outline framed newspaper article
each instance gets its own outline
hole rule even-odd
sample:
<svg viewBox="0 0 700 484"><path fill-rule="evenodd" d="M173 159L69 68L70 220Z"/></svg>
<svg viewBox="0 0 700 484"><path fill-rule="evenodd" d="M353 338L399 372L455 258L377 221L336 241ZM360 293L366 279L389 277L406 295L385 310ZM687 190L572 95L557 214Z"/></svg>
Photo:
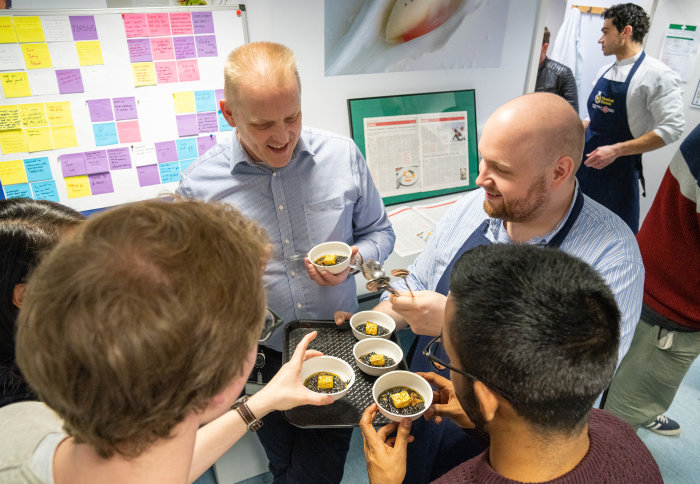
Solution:
<svg viewBox="0 0 700 484"><path fill-rule="evenodd" d="M386 205L395 204L477 188L475 182L478 172L477 137L475 98L474 89L353 99L347 100L352 137L367 161L371 175Z"/></svg>

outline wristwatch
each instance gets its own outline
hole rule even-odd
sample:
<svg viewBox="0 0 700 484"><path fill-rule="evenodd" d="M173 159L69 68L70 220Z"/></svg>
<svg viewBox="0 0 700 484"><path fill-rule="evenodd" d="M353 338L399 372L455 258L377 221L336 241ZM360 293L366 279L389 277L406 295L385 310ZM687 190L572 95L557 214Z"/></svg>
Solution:
<svg viewBox="0 0 700 484"><path fill-rule="evenodd" d="M248 395L244 395L235 402L231 408L236 410L239 414L247 426L250 431L254 432L260 429L263 425L263 421L255 417L249 408L246 403L250 397Z"/></svg>

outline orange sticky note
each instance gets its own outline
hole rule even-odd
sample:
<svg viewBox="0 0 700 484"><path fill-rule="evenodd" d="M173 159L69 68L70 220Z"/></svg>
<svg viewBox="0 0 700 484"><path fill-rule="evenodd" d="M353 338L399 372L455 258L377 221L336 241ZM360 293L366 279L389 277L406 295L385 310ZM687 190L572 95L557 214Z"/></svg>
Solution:
<svg viewBox="0 0 700 484"><path fill-rule="evenodd" d="M76 198L83 197L91 195L89 179L87 175L80 175L82 176L68 177L64 179L66 186L68 198Z"/></svg>
<svg viewBox="0 0 700 484"><path fill-rule="evenodd" d="M21 44L22 51L27 69L48 68L53 66L49 52L48 45L45 43L31 43L29 44Z"/></svg>
<svg viewBox="0 0 700 484"><path fill-rule="evenodd" d="M29 97L32 95L28 79L26 72L9 72L9 73L0 73L0 79L5 97L9 98L20 97Z"/></svg>
<svg viewBox="0 0 700 484"><path fill-rule="evenodd" d="M134 83L136 87L151 85L155 85L156 83L155 71L154 66L152 62L147 62L143 63L133 63L132 67L134 79Z"/></svg>
<svg viewBox="0 0 700 484"><path fill-rule="evenodd" d="M36 42L45 42L45 39L41 22L39 16L12 16L17 37L17 38L20 43Z"/></svg>
<svg viewBox="0 0 700 484"><path fill-rule="evenodd" d="M77 147L78 145L75 129L73 125L51 126L50 128L52 139L52 144L54 149Z"/></svg>

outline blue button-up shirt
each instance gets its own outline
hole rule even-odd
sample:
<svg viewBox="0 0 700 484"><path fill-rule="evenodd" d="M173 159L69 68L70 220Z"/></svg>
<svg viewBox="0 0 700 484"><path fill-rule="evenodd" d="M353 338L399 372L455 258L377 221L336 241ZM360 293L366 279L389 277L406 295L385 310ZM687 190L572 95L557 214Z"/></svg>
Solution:
<svg viewBox="0 0 700 484"><path fill-rule="evenodd" d="M273 252L265 271L264 279L269 306L286 321L301 319L332 319L335 310L354 312L357 307L356 286L352 277L335 287L321 287L309 278L302 259L290 262L289 257L306 254L314 245L328 241L340 241L357 246L363 259L384 260L393 250L395 236L380 196L372 180L366 163L354 142L346 137L310 128L304 127L290 162L282 168L274 169L253 161L237 139L235 129L230 141L217 144L195 162L183 173L177 192L187 197L230 203L266 229L273 247ZM275 332L266 344L278 351L282 347L282 329Z"/></svg>

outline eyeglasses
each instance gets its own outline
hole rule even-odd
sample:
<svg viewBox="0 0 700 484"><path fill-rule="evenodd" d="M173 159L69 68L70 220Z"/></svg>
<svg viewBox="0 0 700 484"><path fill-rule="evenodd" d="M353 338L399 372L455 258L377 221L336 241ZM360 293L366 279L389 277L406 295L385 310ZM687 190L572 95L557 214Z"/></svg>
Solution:
<svg viewBox="0 0 700 484"><path fill-rule="evenodd" d="M484 384L497 392L508 401L513 402L515 401L514 397L509 393L487 382L482 378L453 366L447 361L447 355L442 345L441 341L442 335L439 335L429 342L429 344L422 350L422 354L430 360L434 368L440 371L447 369L463 375L475 380L479 380Z"/></svg>
<svg viewBox="0 0 700 484"><path fill-rule="evenodd" d="M284 324L284 320L268 307L266 307L266 313L264 325L259 338L258 341L260 343L267 341L277 328Z"/></svg>

